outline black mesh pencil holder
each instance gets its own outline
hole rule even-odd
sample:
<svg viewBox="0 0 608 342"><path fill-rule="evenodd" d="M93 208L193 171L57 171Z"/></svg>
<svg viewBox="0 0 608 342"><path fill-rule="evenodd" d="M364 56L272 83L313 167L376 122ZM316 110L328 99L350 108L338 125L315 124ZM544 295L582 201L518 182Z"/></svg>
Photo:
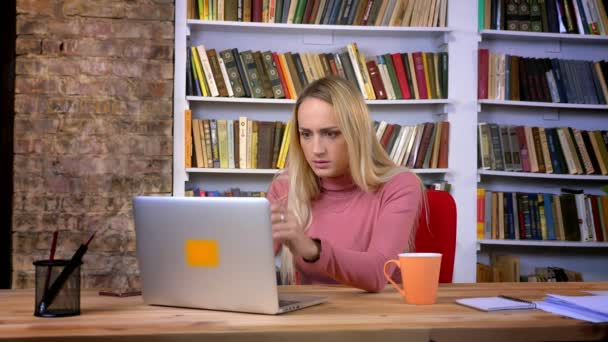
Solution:
<svg viewBox="0 0 608 342"><path fill-rule="evenodd" d="M64 269L69 264L69 260L41 260L33 262L35 269L35 306L34 315L41 317L62 317L80 315L80 298L81 280L80 267L82 263L80 262L67 277L59 289L50 296L53 285L58 286L55 283L58 277ZM47 293L46 302L42 303L45 292Z"/></svg>

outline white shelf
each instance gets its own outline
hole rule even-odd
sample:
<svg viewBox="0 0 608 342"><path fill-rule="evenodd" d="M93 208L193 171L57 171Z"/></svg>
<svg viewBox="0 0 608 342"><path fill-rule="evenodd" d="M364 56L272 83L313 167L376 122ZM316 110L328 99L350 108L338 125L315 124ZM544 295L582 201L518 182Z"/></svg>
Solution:
<svg viewBox="0 0 608 342"><path fill-rule="evenodd" d="M487 176L510 177L537 178L553 179L576 180L601 181L608 181L608 176L598 175L580 175L558 174L537 173L523 172L502 171L486 170L478 170L478 175Z"/></svg>
<svg viewBox="0 0 608 342"><path fill-rule="evenodd" d="M452 29L445 27L415 27L381 26L338 25L324 25L302 24L270 23L248 22L220 21L199 20L189 19L186 24L191 28L200 27L204 29L208 29L212 28L226 30L250 31L253 30L279 30L302 31L317 31L321 32L326 31L353 32L366 32L395 33L400 34L407 33L422 34L439 35L449 33Z"/></svg>
<svg viewBox="0 0 608 342"><path fill-rule="evenodd" d="M441 174L448 173L449 171L449 169L443 168L432 168L430 169L411 169L411 171L417 174Z"/></svg>
<svg viewBox="0 0 608 342"><path fill-rule="evenodd" d="M536 240L503 240L483 239L477 241L481 245L491 245L514 246L531 246L554 247L563 247L596 248L608 248L608 242L588 242L566 241L558 241Z"/></svg>
<svg viewBox="0 0 608 342"><path fill-rule="evenodd" d="M482 30L480 33L482 40L509 39L527 41L531 40L538 41L553 41L557 40L564 41L572 41L596 44L608 43L608 35L591 35L571 34L557 33L535 32L510 31L502 30Z"/></svg>
<svg viewBox="0 0 608 342"><path fill-rule="evenodd" d="M565 108L580 109L603 110L608 110L608 105L602 105L580 104L559 103L543 102L522 101L500 100L478 100L478 104L485 105L510 106L540 107L551 108Z"/></svg>
<svg viewBox="0 0 608 342"><path fill-rule="evenodd" d="M186 98L188 101L201 102L231 103L253 103L260 104L264 103L271 104L295 104L295 99L273 99L263 98L231 97L214 97L192 96L187 96Z"/></svg>
<svg viewBox="0 0 608 342"><path fill-rule="evenodd" d="M188 173L195 173L218 174L275 174L282 170L276 169L236 169L214 168L187 168L184 170ZM419 174L443 174L449 172L449 169L441 168L437 168L433 169L411 169L412 172Z"/></svg>
<svg viewBox="0 0 608 342"><path fill-rule="evenodd" d="M275 174L279 172L279 169L237 169L215 168L186 168L186 172L191 173L196 173L219 174Z"/></svg>
<svg viewBox="0 0 608 342"><path fill-rule="evenodd" d="M294 99L270 99L266 98L226 97L213 97L191 96L186 96L187 101L200 102L234 103L245 103L268 104L295 104L296 100ZM366 100L367 105L418 105L441 104L448 104L452 101L448 99L432 99L428 100Z"/></svg>

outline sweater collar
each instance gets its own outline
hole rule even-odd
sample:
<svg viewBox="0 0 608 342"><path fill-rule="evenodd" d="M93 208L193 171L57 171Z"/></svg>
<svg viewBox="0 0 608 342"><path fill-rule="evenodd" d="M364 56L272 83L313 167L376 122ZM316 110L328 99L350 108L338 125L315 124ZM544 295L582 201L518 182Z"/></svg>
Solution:
<svg viewBox="0 0 608 342"><path fill-rule="evenodd" d="M320 184L322 191L340 191L351 190L357 187L353 180L350 174L344 174L346 175L335 177L326 177L320 178Z"/></svg>

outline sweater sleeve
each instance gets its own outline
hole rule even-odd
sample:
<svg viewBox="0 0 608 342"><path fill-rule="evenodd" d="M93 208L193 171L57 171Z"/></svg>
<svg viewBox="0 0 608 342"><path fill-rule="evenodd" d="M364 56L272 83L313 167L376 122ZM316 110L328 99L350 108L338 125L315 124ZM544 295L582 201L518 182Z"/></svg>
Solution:
<svg viewBox="0 0 608 342"><path fill-rule="evenodd" d="M407 247L413 228L417 223L422 197L422 190L420 182L414 174L408 172L394 176L382 189L382 198L376 222L372 229L371 239L367 250L362 252L333 246L331 242L321 238L321 249L320 258L312 263L304 261L301 257L296 259L298 268L305 272L325 274L339 282L371 292L377 292L383 289L387 282L383 272L383 267L386 261L393 259Z"/></svg>

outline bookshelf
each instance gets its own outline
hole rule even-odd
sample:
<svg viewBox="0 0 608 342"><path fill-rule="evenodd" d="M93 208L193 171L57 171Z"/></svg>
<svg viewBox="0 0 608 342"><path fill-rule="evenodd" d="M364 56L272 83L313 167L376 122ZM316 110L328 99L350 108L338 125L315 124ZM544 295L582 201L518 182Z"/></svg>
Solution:
<svg viewBox="0 0 608 342"><path fill-rule="evenodd" d="M187 168L184 170L188 173L211 173L209 174L218 173L247 174L268 174L273 175L277 174L281 170L275 169L246 169L206 168ZM430 174L444 174L449 172L449 169L441 168L431 168L429 169L415 169L412 171L419 175Z"/></svg>
<svg viewBox="0 0 608 342"><path fill-rule="evenodd" d="M608 35L591 35L571 34L559 33L537 32L514 31L496 30L483 30L479 32L481 40L499 40L507 38L513 38L522 41L539 41L562 42L566 43L571 42L585 43L588 44L608 43Z"/></svg>
<svg viewBox="0 0 608 342"><path fill-rule="evenodd" d="M483 239L478 241L479 245L490 246L520 246L543 247L560 247L583 248L608 248L608 242L586 242L564 241L544 241L510 240L501 240Z"/></svg>
<svg viewBox="0 0 608 342"><path fill-rule="evenodd" d="M522 101L500 100L479 100L478 103L482 106L508 106L531 107L554 108L574 109L583 110L608 110L608 105L582 104L558 103L537 102L529 101Z"/></svg>
<svg viewBox="0 0 608 342"><path fill-rule="evenodd" d="M505 171L483 170L479 170L478 173L480 176L495 177L516 177L529 178L542 179L565 180L588 181L593 181L608 182L608 176L598 175L580 175L558 174L535 173L529 172L519 172Z"/></svg>
<svg viewBox="0 0 608 342"><path fill-rule="evenodd" d="M192 96L187 96L186 99L191 102L214 102L237 103L251 103L282 104L292 105L296 103L295 99L269 99L263 98L259 99L253 98L235 98ZM366 103L371 106L392 105L446 105L452 102L448 99L417 99L413 100L366 100Z"/></svg>
<svg viewBox="0 0 608 342"><path fill-rule="evenodd" d="M478 239L477 244L477 257L480 262L488 263L492 256L502 254L520 255L521 274L533 273L535 267L555 266L582 272L585 281L602 280L608 279L608 270L605 266L608 261L608 242L587 241L583 242L574 241L489 239ZM558 127L570 127L582 130L595 130L608 128L608 104L559 103L486 99L477 100L477 122L494 123L500 125L518 125L547 128ZM608 35L601 36L555 33L541 33L495 30L481 30L479 34L478 48L488 49L492 53L538 58L556 58L566 60L605 60L608 55ZM585 194L603 195L599 187L608 183L608 176L599 174L587 175L556 174L477 169L478 186L490 191L532 193L544 193L559 194L562 188L583 189Z"/></svg>
<svg viewBox="0 0 608 342"><path fill-rule="evenodd" d="M354 40L366 56L388 52L445 51L449 54L448 99L428 100L397 100L367 101L374 119L405 125L443 120L450 122L449 165L448 169L420 169L415 171L424 180L446 180L452 184L452 195L456 200L458 215L454 282L475 282L478 245L474 229L476 220L476 191L478 174L476 156L476 134L475 129L478 112L476 72L476 53L480 39L470 13L470 0L450 0L447 13L449 28L409 27L378 27L370 26L273 24L263 23L241 23L197 20L186 20L186 0L176 0L175 38L174 103L174 149L173 196L183 196L186 187L194 185L220 190L236 187L253 191L265 191L277 170L249 170L186 168L184 157L184 109L192 109L193 118L217 118L236 119L241 114L258 120L285 121L290 117L294 100L284 99L218 98L186 96L185 83L186 48L188 41L218 50L226 48L299 52L333 52ZM493 108L502 106L487 105Z"/></svg>

